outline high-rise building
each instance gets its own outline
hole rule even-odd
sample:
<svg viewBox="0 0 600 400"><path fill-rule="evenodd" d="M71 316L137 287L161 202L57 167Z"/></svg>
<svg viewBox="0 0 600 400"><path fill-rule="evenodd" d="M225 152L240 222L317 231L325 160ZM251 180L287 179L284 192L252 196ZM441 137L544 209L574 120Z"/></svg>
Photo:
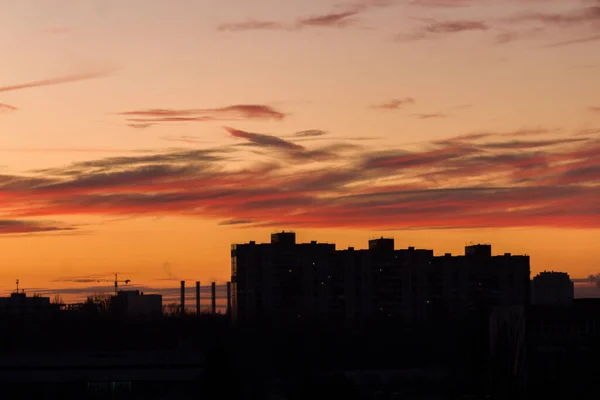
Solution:
<svg viewBox="0 0 600 400"><path fill-rule="evenodd" d="M574 297L574 285L567 273L562 272L544 271L533 278L531 284L532 300L532 304L537 305L551 305L572 304Z"/></svg>
<svg viewBox="0 0 600 400"><path fill-rule="evenodd" d="M530 276L529 257L509 255L493 256L490 245L466 246L464 256L443 255L437 258L432 250L410 248L396 250L392 238L370 239L368 249L362 250L336 250L335 245L314 242L298 244L292 231L272 234L270 243L262 244L250 243L232 246L232 314L237 321L314 319L362 324L368 321L386 319L418 320L456 318L477 310L485 310L498 305L525 305L529 303L529 282Z"/></svg>
<svg viewBox="0 0 600 400"><path fill-rule="evenodd" d="M232 245L231 256L232 315L234 319L245 321L262 320L272 320L283 321L293 319L314 319L328 314L330 295L330 284L332 277L329 271L331 257L335 252L335 245L313 242L297 245L294 232L272 233L270 243L260 244L252 243Z"/></svg>

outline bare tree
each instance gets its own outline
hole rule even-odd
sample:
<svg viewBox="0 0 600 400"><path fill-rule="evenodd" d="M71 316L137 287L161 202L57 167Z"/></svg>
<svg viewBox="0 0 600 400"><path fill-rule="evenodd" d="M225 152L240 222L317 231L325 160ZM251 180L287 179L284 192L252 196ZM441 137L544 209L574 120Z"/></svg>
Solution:
<svg viewBox="0 0 600 400"><path fill-rule="evenodd" d="M181 311L181 307L179 303L168 303L170 304L166 304L163 308L163 313L168 316L179 315Z"/></svg>
<svg viewBox="0 0 600 400"><path fill-rule="evenodd" d="M59 305L64 305L64 302L62 296L58 293L56 293L53 297L51 303Z"/></svg>
<svg viewBox="0 0 600 400"><path fill-rule="evenodd" d="M110 295L96 293L96 294L89 295L83 305L86 310L93 313L102 314L106 313L109 309L111 299Z"/></svg>

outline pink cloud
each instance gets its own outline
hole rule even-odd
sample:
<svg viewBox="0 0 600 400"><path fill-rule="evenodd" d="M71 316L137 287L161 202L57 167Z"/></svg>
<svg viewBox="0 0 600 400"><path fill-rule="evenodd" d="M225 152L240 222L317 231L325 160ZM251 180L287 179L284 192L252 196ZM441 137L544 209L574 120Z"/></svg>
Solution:
<svg viewBox="0 0 600 400"><path fill-rule="evenodd" d="M414 114L415 117L421 119L439 119L448 117L445 114L441 113L422 113L420 114Z"/></svg>
<svg viewBox="0 0 600 400"><path fill-rule="evenodd" d="M328 27L343 28L352 25L357 21L355 17L358 17L363 11L376 6L374 2L373 5L357 4L345 11L314 15L306 17L298 18L295 22L291 23L263 20L253 19L244 21L227 23L220 24L217 28L220 31L238 32L242 31L261 30L286 30L290 31L299 30L310 28L324 28Z"/></svg>
<svg viewBox="0 0 600 400"><path fill-rule="evenodd" d="M220 121L243 120L283 120L287 115L270 106L264 105L243 104L209 109L153 109L126 111L119 114L127 117L127 121L134 124L134 128L148 127L146 125L169 122L201 122Z"/></svg>
<svg viewBox="0 0 600 400"><path fill-rule="evenodd" d="M14 106L8 104L0 103L0 113L6 113L13 112L18 110L18 108Z"/></svg>
<svg viewBox="0 0 600 400"><path fill-rule="evenodd" d="M403 34L396 36L400 40L416 40L427 39L439 36L451 35L466 32L488 31L490 28L486 22L474 20L455 20L453 21L437 21L431 22L419 28L410 34Z"/></svg>
<svg viewBox="0 0 600 400"><path fill-rule="evenodd" d="M357 16L359 12L355 10L350 11L320 15L300 19L297 23L297 27L301 28L308 27L344 27L355 22L353 19L353 17Z"/></svg>
<svg viewBox="0 0 600 400"><path fill-rule="evenodd" d="M412 105L416 104L414 99L410 97L405 97L407 98L399 99L394 99L384 103L371 106L371 108L377 109L388 110L395 110L408 105Z"/></svg>

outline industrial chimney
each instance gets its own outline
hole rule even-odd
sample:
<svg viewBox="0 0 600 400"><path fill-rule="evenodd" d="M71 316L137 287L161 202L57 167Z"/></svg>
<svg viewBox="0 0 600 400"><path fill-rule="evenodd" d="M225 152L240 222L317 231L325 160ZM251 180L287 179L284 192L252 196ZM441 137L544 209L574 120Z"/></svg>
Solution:
<svg viewBox="0 0 600 400"><path fill-rule="evenodd" d="M211 284L211 300L212 298L211 311L214 316L216 313L216 284L217 283L213 282Z"/></svg>
<svg viewBox="0 0 600 400"><path fill-rule="evenodd" d="M181 295L180 293L181 299L181 311L180 309L181 315L184 315L185 313L185 281L182 280L181 283Z"/></svg>
<svg viewBox="0 0 600 400"><path fill-rule="evenodd" d="M200 287L200 282L198 281L196 281L196 312L197 316L200 316L201 312L200 305L200 296L201 292Z"/></svg>

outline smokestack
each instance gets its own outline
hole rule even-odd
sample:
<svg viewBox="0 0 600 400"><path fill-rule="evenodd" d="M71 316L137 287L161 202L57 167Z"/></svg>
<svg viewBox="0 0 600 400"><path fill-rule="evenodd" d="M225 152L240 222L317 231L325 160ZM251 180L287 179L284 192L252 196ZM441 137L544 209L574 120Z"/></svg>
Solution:
<svg viewBox="0 0 600 400"><path fill-rule="evenodd" d="M215 282L212 282L211 285L211 300L212 298L211 310L213 315L216 314L216 286Z"/></svg>
<svg viewBox="0 0 600 400"><path fill-rule="evenodd" d="M227 294L226 310L226 314L229 318L231 315L231 282L227 282L226 286Z"/></svg>
<svg viewBox="0 0 600 400"><path fill-rule="evenodd" d="M180 311L183 316L185 313L185 281L182 280L181 283L181 309Z"/></svg>
<svg viewBox="0 0 600 400"><path fill-rule="evenodd" d="M200 282L198 281L196 281L196 312L199 317L200 313L200 292L201 294L200 287Z"/></svg>

